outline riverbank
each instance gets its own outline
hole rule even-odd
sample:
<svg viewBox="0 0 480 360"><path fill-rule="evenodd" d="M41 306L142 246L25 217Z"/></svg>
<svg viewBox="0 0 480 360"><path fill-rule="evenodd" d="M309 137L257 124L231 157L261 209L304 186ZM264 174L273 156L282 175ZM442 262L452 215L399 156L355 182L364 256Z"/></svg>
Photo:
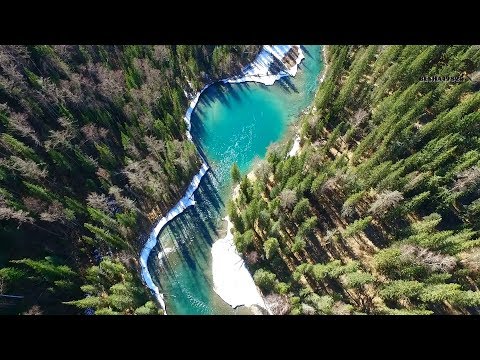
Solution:
<svg viewBox="0 0 480 360"><path fill-rule="evenodd" d="M322 47L322 56L324 67L321 76L320 75L318 87L315 93L315 97L319 90L321 85L325 79L328 69L327 55L326 54L328 46L326 46L326 45ZM287 156L289 157L297 155L298 153L301 149L301 136L298 131L295 134L294 142L291 149L288 153ZM315 106L313 106L310 113L314 114L317 110Z"/></svg>
<svg viewBox="0 0 480 360"><path fill-rule="evenodd" d="M233 83L253 81L262 83L266 85L270 85L280 78L286 76L294 76L298 69L298 65L304 57L300 45L296 45L298 55L294 66L274 74L270 72L270 66L275 59L282 61L284 56L293 47L290 45L270 46L266 45L262 50L254 61L242 71L242 76L219 81L225 83ZM202 165L200 171L194 178L183 198L163 217L159 221L150 234L147 242L141 252L140 257L141 272L144 282L151 291L166 314L166 307L163 296L153 281L147 266L147 262L151 251L157 243L158 236L164 226L188 207L195 204L194 198L193 194L198 187L202 178L210 167L202 157ZM191 116L203 92L214 83L207 85L196 95L192 99L186 113L184 119L187 124L187 137L193 141L190 131L191 129Z"/></svg>
<svg viewBox="0 0 480 360"><path fill-rule="evenodd" d="M226 302L232 307L257 305L268 311L267 307L260 292L257 288L252 277L245 265L244 261L238 253L233 241L233 225L228 216L223 219L227 221L227 233L225 237L216 241L212 246L211 252L212 254L212 268L214 287L214 291Z"/></svg>
<svg viewBox="0 0 480 360"><path fill-rule="evenodd" d="M233 251L228 247L231 246L236 250L233 240L233 235L229 233L233 226L227 216L228 225L226 237L222 240L225 244L219 244L218 257L223 256L228 257L228 251ZM221 296L229 299L236 304L241 301L243 294L236 295L236 289L230 290L228 286L221 287L226 279L222 279L222 274L217 274L221 279L219 280L219 291L215 290L220 295L221 292L226 293L225 295ZM298 130L292 134L294 137L292 146L286 156L290 157L298 155L302 148L301 144L302 138ZM231 268L229 270L225 264L226 275L227 273L229 277L241 276L235 273L234 265L239 264L238 272L243 271L244 263L240 263L237 258L232 257L231 263L227 265ZM325 45L322 49L322 55L324 68L319 78L319 82L316 90L314 100L320 87L326 76L328 69L328 64L326 58L326 49ZM261 291L257 288L256 288L260 295L254 299L261 298L261 302L265 305L256 304L267 310L270 315L272 311L265 300ZM233 189L232 198L234 201L238 198L240 190L240 186L239 184ZM315 106L311 105L305 109L304 114L310 112L313 114L316 110ZM254 169L247 174L250 181L254 182L255 180ZM288 136L286 141L290 141L291 133ZM298 128L298 118L296 121L297 130ZM223 254L221 251L222 247L224 250ZM249 274L251 279L252 274ZM231 244L227 242L230 240ZM240 255L237 256L241 259ZM249 270L245 267L247 271Z"/></svg>
<svg viewBox="0 0 480 360"><path fill-rule="evenodd" d="M223 299L233 307L243 305L250 306L255 304L265 309L271 314L271 312L263 298L261 292L256 286L251 275L245 265L243 260L236 250L233 240L233 235L231 232L233 225L228 217L224 218L228 223L226 236L213 244L212 249L212 259L214 287L215 292ZM301 137L297 132L292 147L287 156L295 156L301 148ZM240 186L238 183L234 188L232 194L233 201L237 198L240 190ZM254 169L247 174L250 181L255 181ZM325 79L326 70L324 70L319 84ZM326 59L325 51L323 47L322 52L323 59ZM243 286L235 286L240 283Z"/></svg>

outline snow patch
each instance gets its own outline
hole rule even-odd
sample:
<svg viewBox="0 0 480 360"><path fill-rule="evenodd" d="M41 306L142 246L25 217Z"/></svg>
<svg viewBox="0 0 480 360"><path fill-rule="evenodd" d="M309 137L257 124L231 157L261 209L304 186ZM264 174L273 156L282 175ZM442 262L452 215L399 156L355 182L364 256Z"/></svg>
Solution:
<svg viewBox="0 0 480 360"><path fill-rule="evenodd" d="M200 184L201 180L210 167L204 162L199 171L192 180L185 194L173 208L165 216L160 219L150 234L148 239L142 250L140 257L141 272L143 280L144 280L148 288L150 288L166 314L166 308L163 295L159 291L158 287L154 283L149 272L147 265L147 261L151 251L157 243L157 238L160 232L165 225L174 218L181 213L187 208L195 204L194 193Z"/></svg>
<svg viewBox="0 0 480 360"><path fill-rule="evenodd" d="M161 260L166 257L169 253L171 253L175 251L175 249L170 247L166 247L168 248L164 248L161 252L158 253L158 259Z"/></svg>
<svg viewBox="0 0 480 360"><path fill-rule="evenodd" d="M212 267L214 290L224 301L234 308L244 305L246 306L257 305L267 310L267 307L250 273L246 267L244 261L238 253L233 242L233 235L231 231L234 227L228 216L223 219L227 221L227 233L225 237L214 242L211 249L212 257Z"/></svg>
<svg viewBox="0 0 480 360"><path fill-rule="evenodd" d="M254 61L242 70L242 76L222 80L223 83L238 83L252 81L262 83L266 85L272 85L279 79L286 76L295 76L298 70L298 64L305 58L303 52L300 47L300 45L273 45L275 46L265 45ZM297 47L298 51L298 54L295 65L288 69L286 68L276 74L273 74L268 70L275 58L281 61L285 55L292 47Z"/></svg>
<svg viewBox="0 0 480 360"><path fill-rule="evenodd" d="M300 141L301 139L299 134L298 133L295 137L293 145L291 149L287 155L287 157L290 157L295 156L300 148Z"/></svg>

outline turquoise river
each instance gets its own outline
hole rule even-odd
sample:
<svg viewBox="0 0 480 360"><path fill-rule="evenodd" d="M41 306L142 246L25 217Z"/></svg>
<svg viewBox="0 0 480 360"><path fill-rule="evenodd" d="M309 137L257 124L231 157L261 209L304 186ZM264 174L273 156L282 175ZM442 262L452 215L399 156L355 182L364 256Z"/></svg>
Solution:
<svg viewBox="0 0 480 360"><path fill-rule="evenodd" d="M225 208L232 191L230 172L231 165L236 161L243 175L250 170L255 161L264 157L268 146L272 143L281 139L289 129L289 125L312 101L318 86L319 76L323 67L321 46L301 46L305 56L295 77L284 77L271 86L251 82L235 84L215 84L208 88L202 95L191 117L192 128L191 132L196 145L211 167L195 194L196 205L189 208L169 223L160 234L158 244L151 254L148 263L150 273L164 295L168 314L251 314L250 310L245 307L233 309L214 292L211 269L211 246L214 241L225 236L226 222L222 219L225 215Z"/></svg>

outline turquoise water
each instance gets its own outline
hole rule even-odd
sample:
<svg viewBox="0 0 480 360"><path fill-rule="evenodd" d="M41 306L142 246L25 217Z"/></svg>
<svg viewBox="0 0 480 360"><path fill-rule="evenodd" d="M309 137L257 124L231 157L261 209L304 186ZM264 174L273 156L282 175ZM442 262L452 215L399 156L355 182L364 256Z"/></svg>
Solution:
<svg viewBox="0 0 480 360"><path fill-rule="evenodd" d="M211 270L211 246L215 240L225 235L225 221L221 220L225 215L225 206L231 193L230 167L236 161L243 174L247 173L255 160L264 157L268 146L282 137L290 124L301 111L311 103L318 85L318 78L323 66L320 46L303 46L305 57L300 66L295 78L290 77L282 78L271 86L256 83L224 84L213 85L204 92L191 117L192 129L191 133L198 148L211 167L195 195L196 205L190 208L167 225L160 235L159 244L149 258L149 268L154 280L165 295L168 314L249 314L249 309L242 307L233 309L214 292ZM160 260L157 255L162 249L170 252Z"/></svg>

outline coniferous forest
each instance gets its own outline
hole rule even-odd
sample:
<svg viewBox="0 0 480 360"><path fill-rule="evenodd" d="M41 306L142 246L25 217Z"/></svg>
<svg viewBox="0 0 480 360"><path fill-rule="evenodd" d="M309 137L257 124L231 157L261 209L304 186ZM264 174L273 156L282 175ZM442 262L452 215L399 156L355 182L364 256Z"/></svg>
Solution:
<svg viewBox="0 0 480 360"><path fill-rule="evenodd" d="M187 98L212 81L234 74L255 57L261 46L53 46L40 45L36 46L0 46L0 293L1 299L0 314L75 314L94 311L98 314L155 314L159 312L139 277L138 253L153 222L180 198L193 175L197 172L201 162L194 145L186 137L186 125L183 119L188 102Z"/></svg>
<svg viewBox="0 0 480 360"><path fill-rule="evenodd" d="M313 105L300 117L301 150L294 156L288 156L293 140L271 145L265 160L254 169L254 176L238 175L238 169L232 169L239 184L239 194L229 205L229 215L235 227L234 241L275 314L478 314L480 309L480 89L480 46L372 46L326 46L326 77L318 89Z"/></svg>
<svg viewBox="0 0 480 360"><path fill-rule="evenodd" d="M271 144L264 159L256 162L250 174L242 173L236 163L230 170L231 179L237 188L226 209L234 226L233 241L273 314L310 315L380 314L387 315L480 314L480 46L423 45L324 46L325 68L312 104L296 120L295 127L300 139L300 150L292 155L293 136ZM208 83L237 74L260 53L260 45L132 45L112 46L49 45L1 46L0 51L0 314L50 314L145 315L162 313L140 276L139 253L154 222L179 201L202 162L198 152L186 135L185 112L192 97Z"/></svg>

